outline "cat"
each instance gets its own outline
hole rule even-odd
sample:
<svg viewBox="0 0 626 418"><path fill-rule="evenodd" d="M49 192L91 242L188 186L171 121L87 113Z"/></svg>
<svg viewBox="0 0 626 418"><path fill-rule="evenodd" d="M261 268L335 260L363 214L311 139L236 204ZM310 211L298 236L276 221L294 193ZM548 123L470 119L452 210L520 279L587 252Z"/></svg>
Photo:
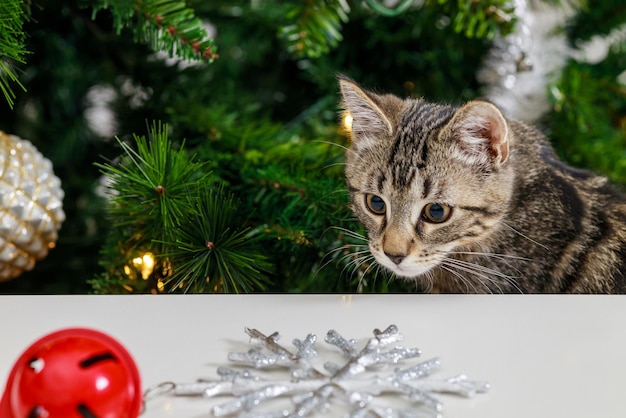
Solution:
<svg viewBox="0 0 626 418"><path fill-rule="evenodd" d="M351 142L346 152L345 173L352 209L367 231L369 250L377 262L398 277L416 281L424 291L436 293L626 293L626 197L609 184L606 178L567 165L559 160L545 136L537 129L521 122L507 119L495 105L487 101L475 100L460 106L432 103L425 100L378 94L363 88L348 77L339 76L342 107L352 117Z"/></svg>

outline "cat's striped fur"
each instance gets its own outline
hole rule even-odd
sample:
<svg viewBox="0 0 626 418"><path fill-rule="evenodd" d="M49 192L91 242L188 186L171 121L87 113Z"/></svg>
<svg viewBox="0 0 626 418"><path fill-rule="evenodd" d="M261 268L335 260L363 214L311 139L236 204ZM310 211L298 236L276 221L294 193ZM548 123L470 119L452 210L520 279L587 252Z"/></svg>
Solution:
<svg viewBox="0 0 626 418"><path fill-rule="evenodd" d="M419 281L428 291L465 293L626 293L626 199L600 176L570 167L559 161L545 137L537 130L522 123L506 119L496 107L485 101L472 101L460 107L430 103L421 99L401 99L392 95L381 95L365 90L349 78L339 77L343 108L352 115L351 145L346 154L346 177L355 213L368 230L369 250L377 261L398 276Z"/></svg>

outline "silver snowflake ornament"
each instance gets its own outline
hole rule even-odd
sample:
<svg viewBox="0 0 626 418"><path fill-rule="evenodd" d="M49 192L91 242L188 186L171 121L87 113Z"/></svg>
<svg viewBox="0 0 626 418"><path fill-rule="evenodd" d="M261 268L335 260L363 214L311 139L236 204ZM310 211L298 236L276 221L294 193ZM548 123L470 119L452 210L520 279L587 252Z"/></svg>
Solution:
<svg viewBox="0 0 626 418"><path fill-rule="evenodd" d="M230 396L234 399L213 407L211 412L215 417L232 416L243 418L278 418L311 416L317 411L330 412L336 417L335 408L342 406L349 418L398 418L441 417L442 405L437 394L450 393L468 397L487 391L489 387L488 383L469 380L463 375L445 379L432 379L430 374L440 366L440 360L436 358L411 364L405 364L421 355L417 348L405 348L394 345L403 338L394 324L382 331L376 329L361 350L357 349L357 341L346 339L334 330L328 331L324 342L339 349L346 359L343 364L327 363L323 365L324 371L318 370L313 363L317 358L316 335L310 334L303 340L293 340L294 351L279 345L280 333L273 333L268 336L255 329L245 328L253 348L244 353L229 353L228 358L231 362L248 367L241 369L222 367L218 369L219 381L200 381L189 384L168 384L165 391L161 385L158 390L181 396L197 395L206 397ZM280 398L288 398L290 406L267 412L261 410L261 405ZM263 377L257 371L264 370L270 371L277 368L289 372L289 378L279 379ZM411 406L397 408L379 404L383 395L400 399ZM150 389L146 399L155 393Z"/></svg>

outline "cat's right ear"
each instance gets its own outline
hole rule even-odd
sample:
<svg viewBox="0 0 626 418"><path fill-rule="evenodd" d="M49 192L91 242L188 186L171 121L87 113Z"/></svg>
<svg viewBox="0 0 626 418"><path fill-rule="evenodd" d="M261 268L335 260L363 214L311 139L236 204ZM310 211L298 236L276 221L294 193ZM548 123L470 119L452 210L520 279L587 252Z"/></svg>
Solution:
<svg viewBox="0 0 626 418"><path fill-rule="evenodd" d="M381 107L381 103L378 96L363 89L353 81L340 75L339 80L339 84L342 97L342 105L345 110L349 112L352 118L352 124L351 128L353 140L356 141L362 139L367 142L367 138L372 138L369 134L376 135L384 134L390 136L393 132L393 126L390 120Z"/></svg>

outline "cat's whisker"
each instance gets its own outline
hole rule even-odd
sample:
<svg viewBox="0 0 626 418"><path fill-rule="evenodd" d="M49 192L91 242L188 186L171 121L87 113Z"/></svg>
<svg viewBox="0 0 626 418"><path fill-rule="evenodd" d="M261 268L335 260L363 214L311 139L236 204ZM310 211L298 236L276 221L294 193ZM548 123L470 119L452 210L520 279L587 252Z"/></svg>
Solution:
<svg viewBox="0 0 626 418"><path fill-rule="evenodd" d="M355 157L362 162L367 162L366 159L357 152L351 148L347 148L345 153L349 153Z"/></svg>
<svg viewBox="0 0 626 418"><path fill-rule="evenodd" d="M371 276L374 277L374 283L379 276L382 279L386 279L387 286L388 285L397 278L395 274L387 270L383 266L376 262L374 258L373 259L372 267L374 268L373 272Z"/></svg>
<svg viewBox="0 0 626 418"><path fill-rule="evenodd" d="M391 274L385 275L384 272L386 272L381 265L377 263L376 272L376 276L383 275L381 276L386 276L387 280L387 285L388 285L393 281L396 279L396 275L392 273Z"/></svg>
<svg viewBox="0 0 626 418"><path fill-rule="evenodd" d="M465 277L458 272L449 267L444 263L441 263L441 268L455 276L465 285L466 289L466 293L470 293L470 284L476 293L476 289L474 285Z"/></svg>
<svg viewBox="0 0 626 418"><path fill-rule="evenodd" d="M363 248L368 246L364 244L344 244L344 245L329 251L321 258L320 262L323 263L317 270L318 272L327 266L335 260L339 263L341 263L345 260L359 254L368 252L368 250L358 251L350 251L351 249L356 248ZM344 252L348 250L348 253L343 255L337 261L337 257L335 254ZM327 259L328 257L328 261L324 261Z"/></svg>
<svg viewBox="0 0 626 418"><path fill-rule="evenodd" d="M360 160L364 162L365 162L365 159L351 148L349 147L335 142L322 140L318 140L314 142L316 142L323 143L329 145L336 146L344 150L346 153L350 153Z"/></svg>
<svg viewBox="0 0 626 418"><path fill-rule="evenodd" d="M498 289L498 293L504 293L500 287L497 282L486 274L477 271L472 268L474 266L465 266L449 262L453 260L447 260L446 266L449 267L448 271L451 271L451 268L457 269L476 277L479 280L471 280L469 277L463 276L468 283L477 283L487 291L485 292L493 294L493 291L490 286L488 286L487 282L492 283ZM476 292L476 288L473 284L474 292Z"/></svg>
<svg viewBox="0 0 626 418"><path fill-rule="evenodd" d="M367 241L367 238L353 230L338 226L330 226L322 233L322 237L330 231L333 230L337 231L352 239L362 242L362 244L358 243L346 243L330 250L321 258L319 267L317 268L315 273L316 275L323 269L333 262L339 265L344 264L346 260L357 258L358 259L363 254L369 253ZM353 261L351 261L345 265L340 274L343 275L345 271ZM342 256L341 254L345 252Z"/></svg>
<svg viewBox="0 0 626 418"><path fill-rule="evenodd" d="M348 279L351 281L355 274L358 274L359 269L358 268L358 261L352 260L350 262L345 265L342 269L339 276L343 277L346 271L350 272Z"/></svg>
<svg viewBox="0 0 626 418"><path fill-rule="evenodd" d="M504 273L479 264L463 260L452 258L447 258L447 260L463 266L474 268L478 271L480 271L504 278L509 278L512 277Z"/></svg>
<svg viewBox="0 0 626 418"><path fill-rule="evenodd" d="M532 243L543 248L547 251L550 251L549 247L543 244L536 241L524 234L519 231L510 225L503 221L501 221L501 224L505 226L515 233L531 242Z"/></svg>
<svg viewBox="0 0 626 418"><path fill-rule="evenodd" d="M474 270L473 274L475 274L480 277L491 282L499 288L501 294L503 292L498 284L498 282L503 280L507 283L511 285L515 288L521 293L521 291L517 285L516 280L515 282L516 277L508 275L496 270L474 263L467 262L460 260L455 260L455 262L464 267L470 270Z"/></svg>
<svg viewBox="0 0 626 418"><path fill-rule="evenodd" d="M336 162L338 163L334 163L326 165L321 168L321 170L325 170L332 167L339 166L346 166L346 163L344 162Z"/></svg>
<svg viewBox="0 0 626 418"><path fill-rule="evenodd" d="M368 274L368 273L372 268L376 268L377 265L378 267L378 263L375 262L375 258L372 256L368 257L368 258L370 262L371 261L363 273L364 276Z"/></svg>
<svg viewBox="0 0 626 418"><path fill-rule="evenodd" d="M478 282L490 293L492 293L491 289L482 282L486 280L489 281L491 280L487 274L477 271L471 263L469 265L465 265L459 262L460 261L453 258L447 258L442 261L442 265L448 267L447 271L452 271L449 269L454 268L456 273L456 277L461 277L460 273L455 269L457 269L463 272L468 273L481 279L483 279ZM463 276L466 282L472 282L469 277Z"/></svg>
<svg viewBox="0 0 626 418"><path fill-rule="evenodd" d="M337 230L349 237L359 240L359 241L368 242L367 237L357 232L343 227L337 226L330 226L324 233L331 229Z"/></svg>
<svg viewBox="0 0 626 418"><path fill-rule="evenodd" d="M515 255L511 255L498 253L485 252L467 251L450 251L446 252L442 251L437 252L446 256L453 255L463 255L476 256L494 259L505 265L510 269L516 272L520 276L516 276L521 278L523 274L517 266L511 263L511 261L532 261L532 259ZM488 267L483 266L476 263L463 260L467 263L471 263L486 268ZM499 271L490 269L490 271L500 273ZM504 275L504 276L512 278L514 276ZM513 283L514 286L517 287L517 283Z"/></svg>
<svg viewBox="0 0 626 418"><path fill-rule="evenodd" d="M365 243L346 243L339 246L328 251L329 252L325 255L327 256L334 253L341 251L348 251L353 248L367 248L369 244Z"/></svg>
<svg viewBox="0 0 626 418"><path fill-rule="evenodd" d="M335 146L340 148L345 151L349 150L349 147L346 146L336 142L324 140L313 140L312 142Z"/></svg>
<svg viewBox="0 0 626 418"><path fill-rule="evenodd" d="M359 293L363 293L364 288L368 286L368 284L364 274L360 273L359 274L359 280L357 284L357 287L356 292Z"/></svg>
<svg viewBox="0 0 626 418"><path fill-rule="evenodd" d="M339 194L346 195L346 197L349 193L348 189L346 188L338 188L338 189L330 191L329 191L328 195Z"/></svg>
<svg viewBox="0 0 626 418"><path fill-rule="evenodd" d="M455 267L468 273L494 284L502 294L503 292L498 283L503 281L516 289L519 293L523 293L519 287L514 277L501 272L482 265L470 262L452 258L446 258L444 261L447 265Z"/></svg>
<svg viewBox="0 0 626 418"><path fill-rule="evenodd" d="M357 252L356 257L352 255L347 256L352 259L346 264L342 270L341 275L348 269L352 270L353 274L361 271L361 266L366 263L370 263L371 265L374 258L369 252L368 250Z"/></svg>
<svg viewBox="0 0 626 418"><path fill-rule="evenodd" d="M525 257L514 255L505 254L497 253L484 252L464 251L451 251L445 253L455 255L472 255L490 257L498 259L511 259L523 261L532 261L532 259Z"/></svg>
<svg viewBox="0 0 626 418"><path fill-rule="evenodd" d="M422 286L424 291L428 293L432 293L432 286L433 280L432 275L429 271L423 276L422 281ZM418 289L418 283L416 279L415 284L415 288L417 292Z"/></svg>
<svg viewBox="0 0 626 418"><path fill-rule="evenodd" d="M357 251L344 255L341 259L341 261L349 259L358 260L359 260L365 257L373 259L373 255L372 257L368 249L364 249L366 250Z"/></svg>
<svg viewBox="0 0 626 418"><path fill-rule="evenodd" d="M432 285L432 279L431 274L427 273L425 274L424 274L421 280L422 287L421 291L422 290L427 293L431 293ZM415 280L414 283L415 289L416 293L419 289L417 280Z"/></svg>
<svg viewBox="0 0 626 418"><path fill-rule="evenodd" d="M370 252L367 249L362 251L355 252L342 256L339 261L339 264L345 263L341 272L342 276L346 270L351 271L353 275L355 271L360 270L361 265L365 263L370 256L366 255Z"/></svg>
<svg viewBox="0 0 626 418"><path fill-rule="evenodd" d="M365 256L361 257L362 258L358 260L359 262L357 266L355 262L355 268L354 272L358 274L359 280L357 286L357 292L362 294L362 289L367 286L366 276L369 270L374 266L379 267L372 255L369 256ZM368 263L368 265L364 271L360 268L366 263ZM365 281L365 285L363 284Z"/></svg>

